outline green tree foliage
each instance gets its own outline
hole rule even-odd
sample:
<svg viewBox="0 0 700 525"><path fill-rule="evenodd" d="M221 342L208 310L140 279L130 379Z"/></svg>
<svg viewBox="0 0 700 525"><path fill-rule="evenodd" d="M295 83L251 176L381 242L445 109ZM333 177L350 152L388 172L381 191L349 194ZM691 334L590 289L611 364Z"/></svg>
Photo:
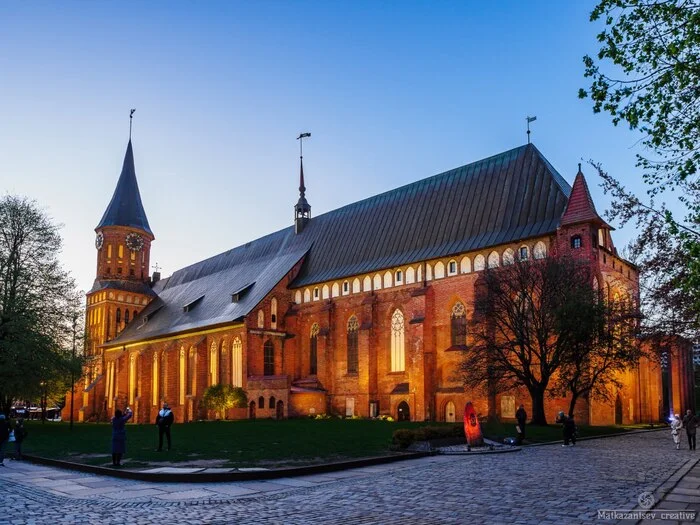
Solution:
<svg viewBox="0 0 700 525"><path fill-rule="evenodd" d="M585 76L592 79L591 89L578 92L581 98L591 96L594 112L605 111L611 115L615 126L622 121L643 133L642 143L654 158L639 155L639 164L644 168L647 181L661 190L667 185L693 185L692 175L697 174L700 155L700 2L688 0L601 0L591 14L591 21L604 21L604 28L597 36L601 46L595 59L589 56L584 56ZM621 73L618 77L600 66L614 65L610 70Z"/></svg>
<svg viewBox="0 0 700 525"><path fill-rule="evenodd" d="M204 393L202 401L203 407L207 409L214 410L221 414L225 414L226 410L232 408L243 408L247 407L248 400L246 391L240 387L234 387L230 385L215 384L207 388Z"/></svg>
<svg viewBox="0 0 700 525"><path fill-rule="evenodd" d="M80 360L72 358L71 333L74 312L81 307L73 280L60 266L57 259L61 246L61 239L57 227L35 202L22 197L6 196L0 199L0 411L7 413L14 399L38 399L54 391L54 387L69 377L72 371L80 375Z"/></svg>
<svg viewBox="0 0 700 525"><path fill-rule="evenodd" d="M471 344L467 345L459 370L464 384L469 389L485 390L494 404L495 393L508 391L524 386L530 394L533 409L532 418L535 424L546 424L544 401L547 392L573 392L576 398L592 394L604 389L615 371L626 367L635 360L634 353L616 352L609 347L611 327L615 320L593 286L594 274L590 265L583 261L566 257L549 257L542 260L527 260L485 271L476 284L475 310L471 322Z"/></svg>
<svg viewBox="0 0 700 525"><path fill-rule="evenodd" d="M579 92L581 98L591 97L594 112L607 112L615 125L624 122L632 129L640 132L644 154L636 155L647 187L648 198L640 198L595 164L602 176L604 189L613 195L613 204L608 217L622 224L634 221L640 234L631 247L630 256L642 271L645 298L643 308L648 318L647 329L653 332L663 331L696 335L700 310L700 188L697 171L700 165L700 2L691 0L601 0L591 13L591 21L605 24L598 36L600 47L596 57L584 56L585 76L592 80L590 88ZM654 202L667 190L672 190L686 214L680 219L663 203Z"/></svg>

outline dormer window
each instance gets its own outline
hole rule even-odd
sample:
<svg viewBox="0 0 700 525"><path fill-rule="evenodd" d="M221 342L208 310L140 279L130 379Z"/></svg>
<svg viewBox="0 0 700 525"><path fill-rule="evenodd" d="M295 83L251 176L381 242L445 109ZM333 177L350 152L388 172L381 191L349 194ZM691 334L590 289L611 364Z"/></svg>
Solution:
<svg viewBox="0 0 700 525"><path fill-rule="evenodd" d="M201 295L201 296L183 306L183 312L185 313L189 312L195 308L202 300L204 297L204 295Z"/></svg>
<svg viewBox="0 0 700 525"><path fill-rule="evenodd" d="M343 295L345 295L349 293L349 283L348 281L344 281L342 287L342 291Z"/></svg>
<svg viewBox="0 0 700 525"><path fill-rule="evenodd" d="M574 249L580 249L582 246L582 240L580 235L576 235L571 238L571 248Z"/></svg>
<svg viewBox="0 0 700 525"><path fill-rule="evenodd" d="M526 246L521 246L519 250L519 256L520 260L527 260L528 258L528 247Z"/></svg>
<svg viewBox="0 0 700 525"><path fill-rule="evenodd" d="M313 297L314 301L318 300L319 298L319 289L317 286L313 291Z"/></svg>
<svg viewBox="0 0 700 525"><path fill-rule="evenodd" d="M232 303L238 303L245 295L256 282L252 282L247 284L236 290L232 294Z"/></svg>
<svg viewBox="0 0 700 525"><path fill-rule="evenodd" d="M403 275L401 270L397 270L395 276L395 281L397 285L403 283Z"/></svg>

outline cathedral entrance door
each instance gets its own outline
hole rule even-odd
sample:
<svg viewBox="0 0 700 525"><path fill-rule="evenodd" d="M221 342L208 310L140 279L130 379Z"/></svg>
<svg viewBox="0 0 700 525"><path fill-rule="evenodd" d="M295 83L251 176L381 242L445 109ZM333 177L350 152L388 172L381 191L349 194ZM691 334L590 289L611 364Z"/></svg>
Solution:
<svg viewBox="0 0 700 525"><path fill-rule="evenodd" d="M278 401L276 405L276 419L283 419L284 415L284 404L282 401Z"/></svg>
<svg viewBox="0 0 700 525"><path fill-rule="evenodd" d="M255 401L251 401L249 407L249 419L255 419L256 417L256 405Z"/></svg>
<svg viewBox="0 0 700 525"><path fill-rule="evenodd" d="M397 416L397 421L410 421L410 409L408 404L404 400L398 405Z"/></svg>
<svg viewBox="0 0 700 525"><path fill-rule="evenodd" d="M455 407L454 402L450 401L446 404L445 409L445 421L448 422L454 423L455 421Z"/></svg>
<svg viewBox="0 0 700 525"><path fill-rule="evenodd" d="M621 397L618 392L618 394L615 401L615 423L616 425L620 425L622 424L623 416L622 401Z"/></svg>

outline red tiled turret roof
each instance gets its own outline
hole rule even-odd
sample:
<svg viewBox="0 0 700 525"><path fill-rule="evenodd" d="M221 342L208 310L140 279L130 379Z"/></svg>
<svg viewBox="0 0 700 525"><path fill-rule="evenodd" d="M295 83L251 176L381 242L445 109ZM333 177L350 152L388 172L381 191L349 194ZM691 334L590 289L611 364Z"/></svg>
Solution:
<svg viewBox="0 0 700 525"><path fill-rule="evenodd" d="M576 176L568 201L567 206L561 219L560 225L563 226L583 222L595 222L607 225L603 219L597 213L588 188L586 181L579 164L579 170Z"/></svg>

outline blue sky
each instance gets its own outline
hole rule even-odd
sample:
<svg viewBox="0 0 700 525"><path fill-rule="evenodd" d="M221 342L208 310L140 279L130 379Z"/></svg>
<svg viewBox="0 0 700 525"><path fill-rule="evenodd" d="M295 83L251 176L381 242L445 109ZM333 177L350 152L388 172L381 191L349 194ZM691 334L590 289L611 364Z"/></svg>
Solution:
<svg viewBox="0 0 700 525"><path fill-rule="evenodd" d="M89 289L95 274L94 229L112 196L128 139L128 110L135 107L133 139L137 175L146 212L155 236L151 258L167 276L177 269L292 224L292 207L298 196L298 132L313 133L304 148L307 195L314 215L526 143L525 116L534 114L532 141L571 184L580 160L595 159L630 186L642 189L634 162L639 134L612 125L607 115L593 115L590 102L577 99L578 87L586 87L581 56L595 52L597 27L587 19L594 2L216 2L202 2L3 2L0 7L0 191L34 197L64 229L64 262L83 289ZM584 168L599 212L608 206L591 167ZM619 249L626 244L633 233L629 228L613 236Z"/></svg>

